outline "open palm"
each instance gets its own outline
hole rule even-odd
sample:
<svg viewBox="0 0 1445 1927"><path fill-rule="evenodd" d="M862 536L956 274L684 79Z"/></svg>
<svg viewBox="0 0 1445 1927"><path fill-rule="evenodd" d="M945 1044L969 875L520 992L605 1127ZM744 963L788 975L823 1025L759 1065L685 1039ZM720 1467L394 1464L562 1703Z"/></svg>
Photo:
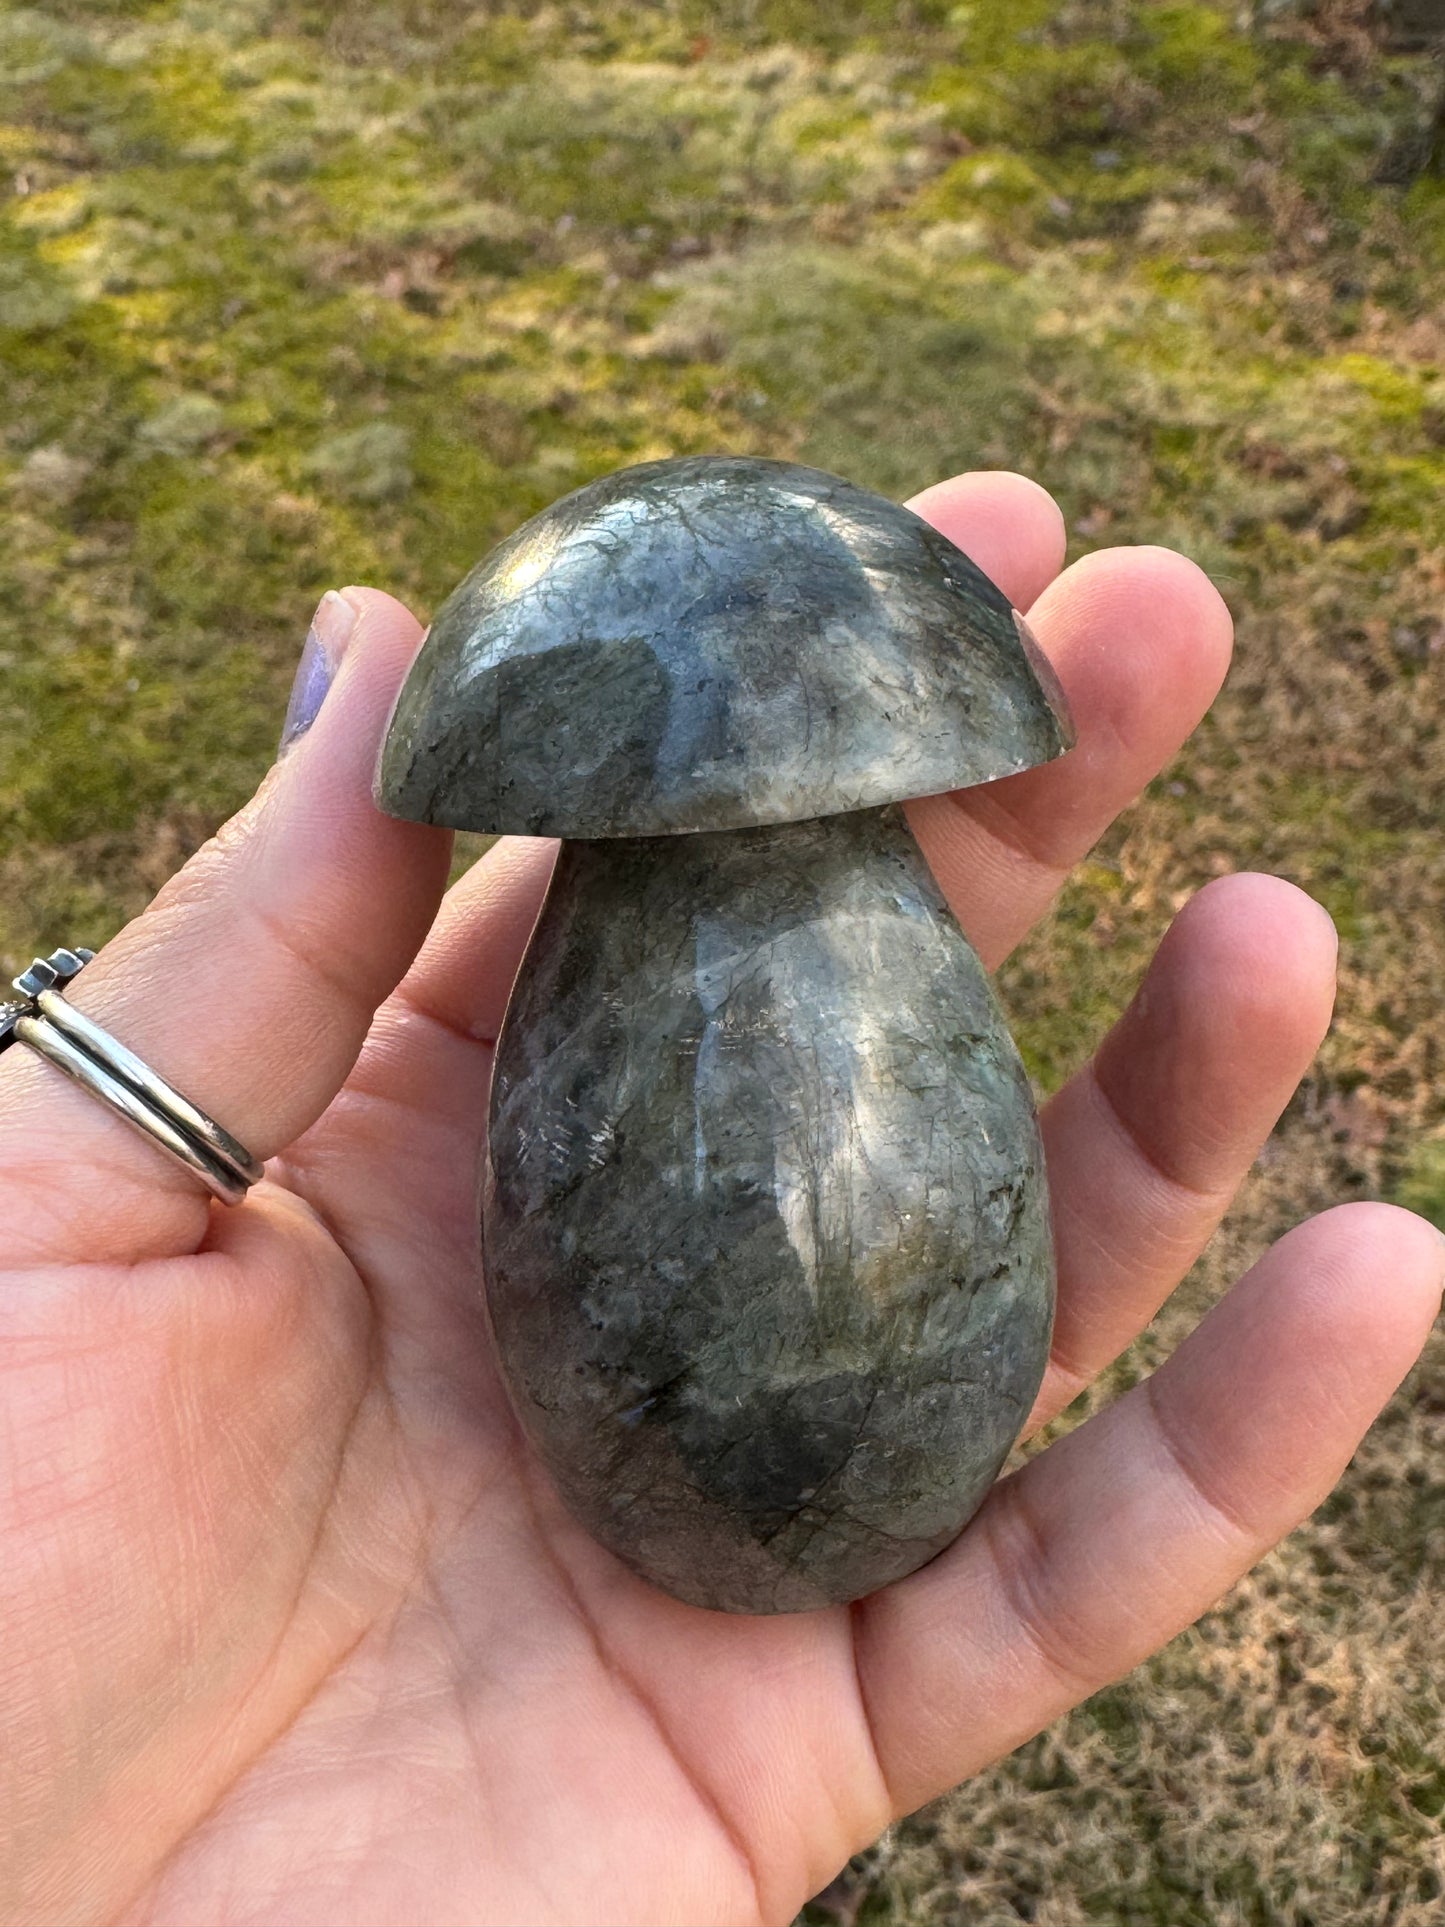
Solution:
<svg viewBox="0 0 1445 1927"><path fill-rule="evenodd" d="M782 1922L885 1824L1003 1753L1186 1625L1323 1495L1418 1350L1439 1304L1443 1249L1422 1221L1380 1206L1342 1207L1286 1236L1156 1376L1002 1483L958 1545L919 1574L852 1608L776 1619L733 1618L680 1605L641 1582L567 1520L512 1421L489 1347L478 1274L476 1207L491 1045L552 859L549 845L502 842L440 903L449 839L378 815L367 795L380 732L420 630L388 597L352 590L362 617L319 720L249 806L89 968L74 998L270 1161L266 1182L229 1213L22 1049L0 1062L0 1802L0 1912L15 1922ZM1235 876L1205 889L1170 930L1132 1009L1045 1116L1061 1280L1055 1352L1035 1421L1056 1411L1145 1325L1203 1245L1328 1022L1335 946L1324 914L1282 881ZM1059 513L1032 483L993 474L944 483L917 503L1022 605L1061 672L1080 726L1080 747L1060 764L913 809L915 827L966 929L996 963L1045 909L1064 873L1193 728L1227 666L1229 618L1199 571L1161 550L1110 551L1063 572Z"/></svg>

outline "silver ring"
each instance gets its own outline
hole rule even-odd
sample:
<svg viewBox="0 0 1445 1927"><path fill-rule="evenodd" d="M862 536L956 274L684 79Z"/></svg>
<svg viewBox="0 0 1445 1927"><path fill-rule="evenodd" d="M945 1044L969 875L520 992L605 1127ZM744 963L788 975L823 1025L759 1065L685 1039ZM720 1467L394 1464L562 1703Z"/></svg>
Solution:
<svg viewBox="0 0 1445 1927"><path fill-rule="evenodd" d="M79 949L55 951L49 959L38 959L13 983L24 1002L0 1007L0 1051L13 1041L25 1043L191 1172L220 1200L238 1204L263 1174L263 1166L238 1141L116 1039L65 1001L60 987L73 980L94 953Z"/></svg>

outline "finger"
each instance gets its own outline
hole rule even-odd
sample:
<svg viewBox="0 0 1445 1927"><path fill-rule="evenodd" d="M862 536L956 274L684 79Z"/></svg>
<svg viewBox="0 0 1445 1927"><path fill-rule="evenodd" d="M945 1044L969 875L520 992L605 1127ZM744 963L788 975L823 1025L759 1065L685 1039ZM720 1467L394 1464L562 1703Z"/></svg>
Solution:
<svg viewBox="0 0 1445 1927"><path fill-rule="evenodd" d="M1182 745L1215 696L1228 666L1233 626L1223 601L1201 569L1170 550L1146 548L1108 550L1085 557L1060 575L1028 610L1029 625L1057 670L1072 708L1078 739L1075 748L1054 763L989 784L910 804L910 820L944 892L985 962L994 968L1050 904L1067 872Z"/></svg>
<svg viewBox="0 0 1445 1927"><path fill-rule="evenodd" d="M1391 1207L1351 1204L1288 1233L1153 1377L997 1487L964 1537L935 1563L856 1609L859 1674L884 1772L899 1812L908 1811L1015 1747L1069 1707L1126 1672L1208 1609L1265 1551L1306 1516L1337 1480L1368 1425L1417 1357L1437 1313L1445 1274L1445 1242L1423 1221Z"/></svg>
<svg viewBox="0 0 1445 1927"><path fill-rule="evenodd" d="M472 1455L512 1439L507 1401L485 1324L479 1285L482 1157L495 1038L555 860L555 841L508 836L497 841L448 892L422 948L401 983L380 1008L348 1082L317 1125L287 1150L281 1162L287 1182L337 1231L367 1283L386 1336L388 1382L412 1394L412 1408L443 1430L464 1429Z"/></svg>
<svg viewBox="0 0 1445 1927"><path fill-rule="evenodd" d="M554 840L510 836L499 839L448 893L425 944L380 1017L403 1024L418 1016L450 1034L489 1045L496 1040L518 967L529 941L551 877L558 846ZM424 1096L426 1081L412 1078L412 1089ZM403 1059L398 1072L410 1075L411 1065Z"/></svg>
<svg viewBox="0 0 1445 1927"><path fill-rule="evenodd" d="M476 1245L479 1157L484 1136L492 1051L513 982L547 888L558 845L551 840L503 837L448 891L425 942L403 980L379 1010L347 1085L318 1127L287 1152L286 1165L304 1191L320 1185L334 1201L328 1211L345 1212L349 1231L390 1241L395 1225L394 1182L382 1188L355 1181L368 1162L384 1157L392 1181L405 1164L404 1188L417 1216L436 1234L462 1237L469 1249ZM433 1267L437 1280L455 1276L455 1265ZM387 1268L379 1261L368 1268L380 1280Z"/></svg>
<svg viewBox="0 0 1445 1927"><path fill-rule="evenodd" d="M922 491L905 504L963 550L1020 610L1027 610L1059 572L1065 557L1067 534L1062 512L1047 491L1026 476L1008 471L977 471L956 476Z"/></svg>
<svg viewBox="0 0 1445 1927"><path fill-rule="evenodd" d="M450 840L445 832L390 820L371 803L371 777L386 716L419 639L419 626L400 604L372 590L352 590L330 607L330 649L340 666L312 727L273 769L255 798L83 972L70 998L264 1159L314 1121L347 1075L380 1001L400 978L427 929L444 885ZM5 1224L6 1259L135 1258L194 1247L206 1231L210 1201L194 1180L24 1049L11 1049L0 1065L0 1163L11 1204Z"/></svg>
<svg viewBox="0 0 1445 1927"><path fill-rule="evenodd" d="M1165 937L1136 998L1093 1059L1047 1106L1043 1121L1059 1273L1059 1293L1051 1362L1033 1415L1039 1424L1059 1410L1143 1329L1204 1247L1314 1054L1328 1025L1333 1002L1337 941L1328 915L1305 894L1278 878L1244 874L1211 883L1186 906Z"/></svg>

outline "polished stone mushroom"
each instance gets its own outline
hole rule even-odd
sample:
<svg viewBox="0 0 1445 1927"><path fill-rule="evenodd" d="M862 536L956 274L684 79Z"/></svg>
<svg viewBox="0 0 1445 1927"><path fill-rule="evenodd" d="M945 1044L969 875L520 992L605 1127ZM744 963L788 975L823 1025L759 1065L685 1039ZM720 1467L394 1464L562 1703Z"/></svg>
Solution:
<svg viewBox="0 0 1445 1927"><path fill-rule="evenodd" d="M699 457L642 464L576 491L529 522L475 567L440 610L398 702L383 751L376 793L392 814L464 828L563 837L557 869L497 1041L482 1230L491 1322L519 1417L570 1510L630 1566L686 1601L744 1613L801 1610L857 1598L914 1570L957 1537L998 1472L1042 1380L1053 1310L1053 1257L1031 1089L981 964L950 913L896 804L1034 766L1069 746L1067 711L1049 668L1004 596L957 547L908 510L826 473L774 460Z"/></svg>

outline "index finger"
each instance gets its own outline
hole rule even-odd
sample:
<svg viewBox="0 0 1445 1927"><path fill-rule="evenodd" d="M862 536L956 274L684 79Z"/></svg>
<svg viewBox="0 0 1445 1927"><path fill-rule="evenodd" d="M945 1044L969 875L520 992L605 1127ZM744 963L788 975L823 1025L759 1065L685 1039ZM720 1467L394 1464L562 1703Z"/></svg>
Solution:
<svg viewBox="0 0 1445 1927"><path fill-rule="evenodd" d="M953 909L989 968L996 967L1051 903L1068 872L1182 745L1207 710L1227 672L1232 644L1232 621L1222 598L1202 570L1182 556L1159 547L1116 548L1088 555L1052 580L1027 610L1030 628L1058 671L1079 732L1076 746L1056 762L987 784L910 804L910 822ZM991 574L989 550L997 544L990 483L1018 479L973 476L929 490L913 504ZM1005 549L995 579L1017 602L1026 572L1014 586Z"/></svg>

